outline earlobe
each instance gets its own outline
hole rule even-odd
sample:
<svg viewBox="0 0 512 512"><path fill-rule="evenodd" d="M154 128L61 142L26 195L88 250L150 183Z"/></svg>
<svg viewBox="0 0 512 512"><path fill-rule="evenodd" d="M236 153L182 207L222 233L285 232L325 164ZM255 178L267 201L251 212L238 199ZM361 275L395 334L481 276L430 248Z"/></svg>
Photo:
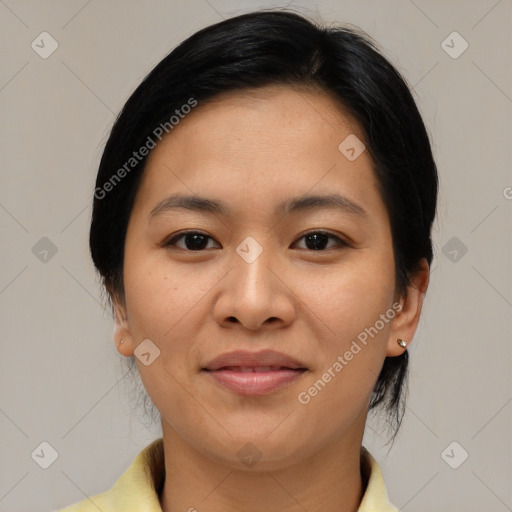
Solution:
<svg viewBox="0 0 512 512"><path fill-rule="evenodd" d="M128 357L133 355L134 351L131 334L125 308L116 303L114 306L115 324L113 335L116 348L121 355Z"/></svg>
<svg viewBox="0 0 512 512"><path fill-rule="evenodd" d="M395 357L400 355L407 349L411 342L416 331L419 321L424 298L428 286L429 278L429 266L427 261L424 257L420 262L421 269L413 276L401 302L402 306L393 321L387 346L386 357Z"/></svg>
<svg viewBox="0 0 512 512"><path fill-rule="evenodd" d="M386 354L387 357L394 357L398 356L402 354L407 350L408 346L408 342L401 338L393 338L395 339L389 338Z"/></svg>

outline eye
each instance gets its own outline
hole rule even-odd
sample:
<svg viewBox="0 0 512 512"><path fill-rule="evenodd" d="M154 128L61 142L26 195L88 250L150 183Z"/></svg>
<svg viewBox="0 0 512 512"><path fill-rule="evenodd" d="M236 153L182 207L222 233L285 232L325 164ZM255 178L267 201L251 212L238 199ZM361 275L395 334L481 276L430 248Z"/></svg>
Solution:
<svg viewBox="0 0 512 512"><path fill-rule="evenodd" d="M190 231L188 232L183 232L179 234L173 236L162 243L162 247L168 247L175 246L181 249L192 251L201 251L207 248L208 240L213 240L213 238L203 233L196 231ZM176 242L183 240L185 244L180 244Z"/></svg>
<svg viewBox="0 0 512 512"><path fill-rule="evenodd" d="M339 237L331 233L321 230L312 231L302 236L299 240L305 239L306 250L321 251L326 249L326 245L328 245L330 239L335 241L335 246L342 247L347 247L351 245ZM327 247L328 250L333 247Z"/></svg>
<svg viewBox="0 0 512 512"><path fill-rule="evenodd" d="M212 247L208 247L208 242L213 241L216 243L213 238L206 234L198 231L191 231L187 232L182 232L173 236L162 243L162 247L176 247L183 250L199 252ZM315 251L322 251L333 248L333 246L328 247L330 240L335 242L334 247L347 247L351 245L334 234L321 230L317 230L304 234L299 240L305 239L305 246L303 249Z"/></svg>

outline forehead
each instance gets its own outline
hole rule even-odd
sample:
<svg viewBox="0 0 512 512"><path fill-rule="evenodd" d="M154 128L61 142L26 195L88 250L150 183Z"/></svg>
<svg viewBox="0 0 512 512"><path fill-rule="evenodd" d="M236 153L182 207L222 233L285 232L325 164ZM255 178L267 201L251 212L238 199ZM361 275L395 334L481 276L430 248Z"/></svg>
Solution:
<svg viewBox="0 0 512 512"><path fill-rule="evenodd" d="M364 136L359 125L331 95L318 89L283 86L269 86L262 88L224 93L196 107L153 149L148 158L139 192L152 200L163 192L178 188L187 193L198 191L215 194L221 191L226 195L239 195L245 191L257 192L265 190L265 197L276 196L281 191L291 190L296 194L303 194L321 182L324 187L334 187L338 177L362 190L374 184L371 159L365 150L356 160L351 162L340 152L339 144L349 136L355 136L363 143Z"/></svg>
<svg viewBox="0 0 512 512"><path fill-rule="evenodd" d="M340 127L355 134L362 140L364 136L363 131L355 118L335 95L331 92L317 86L276 84L257 88L229 91L219 94L203 103L195 110L194 115L188 116L189 121L198 122L197 114L202 114L202 122L220 115L236 117L237 115L244 116L245 120L268 116L268 123L280 122L283 132L294 128L293 123L307 122L308 126L311 130L323 130L339 131ZM255 125L253 129L257 130L261 126Z"/></svg>
<svg viewBox="0 0 512 512"><path fill-rule="evenodd" d="M324 151L327 147L333 155L337 155L339 143L348 135L353 134L364 143L364 133L360 125L344 106L333 94L315 87L278 85L272 85L259 88L231 91L219 94L193 108L191 112L181 118L179 122L149 155L147 167L151 166L155 160L167 159L173 156L177 158L186 152L189 159L194 157L197 153L190 151L200 149L200 153L206 156L228 150L244 152L249 156L256 151L263 155L266 151L275 153L288 151L303 152L312 144ZM254 142L258 145L251 152L251 146Z"/></svg>

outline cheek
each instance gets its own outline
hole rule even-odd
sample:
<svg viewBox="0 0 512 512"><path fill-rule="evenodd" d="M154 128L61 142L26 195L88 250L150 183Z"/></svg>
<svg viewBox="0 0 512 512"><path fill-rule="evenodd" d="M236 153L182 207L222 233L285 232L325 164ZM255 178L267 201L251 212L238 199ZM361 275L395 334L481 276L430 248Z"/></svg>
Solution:
<svg viewBox="0 0 512 512"><path fill-rule="evenodd" d="M173 267L160 260L142 257L132 260L131 264L125 266L125 285L130 326L132 333L141 336L163 343L174 334L184 329L190 331L196 324L186 320L194 315L195 309L215 283L215 277L202 272L200 277L192 267Z"/></svg>
<svg viewBox="0 0 512 512"><path fill-rule="evenodd" d="M378 254L369 252L360 255L359 259L322 277L316 280L302 276L302 285L306 304L314 314L310 316L316 328L317 347L321 363L312 376L308 384L312 386L321 379L311 394L324 396L317 402L318 407L326 400L346 410L347 403L364 403L363 397L370 395L385 357L385 353L392 321L396 313L392 306L395 287L392 252L385 250Z"/></svg>
<svg viewBox="0 0 512 512"><path fill-rule="evenodd" d="M303 412L309 418L304 424L311 422L327 436L336 435L350 428L367 406L384 360L393 311L391 307L394 287L390 279L385 287L382 281L377 288L375 279L370 279L370 275L363 279L361 274L347 274L337 280L331 279L312 300L311 307L315 312L317 331L316 350L319 355L319 364L309 378L305 381L296 398L300 408L304 408ZM381 320L381 314L389 313L385 321Z"/></svg>
<svg viewBox="0 0 512 512"><path fill-rule="evenodd" d="M335 341L331 349L341 349L361 332L370 327L391 307L395 290L393 258L387 249L380 254L368 250L364 250L350 258L346 262L329 271L321 270L303 273L296 278L297 293L301 294L301 299L313 313L318 328L325 332L325 337Z"/></svg>
<svg viewBox="0 0 512 512"><path fill-rule="evenodd" d="M146 366L136 358L139 373L146 390L159 411L176 410L187 411L190 407L190 396L183 390L182 386L190 376L191 371L195 371L198 357L196 344L203 321L198 320L198 315L202 310L202 301L214 284L214 277L210 275L210 281L206 280L206 272L200 280L197 272L192 269L178 269L160 258L140 257L128 259L125 268L125 281L126 301L130 330L136 346L144 339L150 339L160 350L160 354L150 365ZM166 420L173 425L172 416Z"/></svg>

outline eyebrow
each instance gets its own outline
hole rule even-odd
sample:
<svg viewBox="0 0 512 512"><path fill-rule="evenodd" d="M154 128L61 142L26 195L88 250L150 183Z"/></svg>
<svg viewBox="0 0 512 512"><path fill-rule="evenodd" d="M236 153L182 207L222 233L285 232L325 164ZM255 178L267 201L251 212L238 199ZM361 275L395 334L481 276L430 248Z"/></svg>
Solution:
<svg viewBox="0 0 512 512"><path fill-rule="evenodd" d="M322 208L331 209L338 209L350 214L354 214L362 217L368 215L363 207L346 197L338 194L330 194L326 195L305 195L288 199L278 204L275 211L276 215L286 215L297 212ZM150 212L149 217L151 219L165 212L177 209L185 209L228 216L232 212L231 208L224 203L220 201L203 197L196 195L187 195L175 194L164 199L157 204Z"/></svg>

